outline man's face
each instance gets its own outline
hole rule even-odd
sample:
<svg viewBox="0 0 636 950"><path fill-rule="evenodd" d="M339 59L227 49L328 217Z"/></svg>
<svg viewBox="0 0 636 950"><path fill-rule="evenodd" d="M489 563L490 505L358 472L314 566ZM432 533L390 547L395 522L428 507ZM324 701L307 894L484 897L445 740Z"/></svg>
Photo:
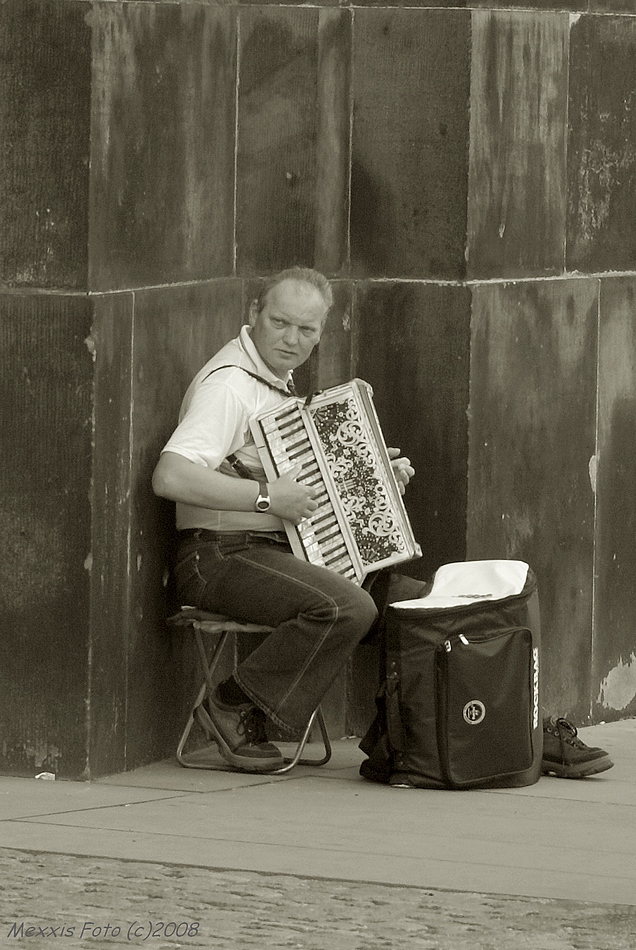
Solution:
<svg viewBox="0 0 636 950"><path fill-rule="evenodd" d="M254 302L250 308L249 323L252 328L252 339L263 361L279 378L285 378L289 372L306 361L319 340L328 310L320 292L310 284L293 279L286 279L269 291L263 308L259 313Z"/></svg>

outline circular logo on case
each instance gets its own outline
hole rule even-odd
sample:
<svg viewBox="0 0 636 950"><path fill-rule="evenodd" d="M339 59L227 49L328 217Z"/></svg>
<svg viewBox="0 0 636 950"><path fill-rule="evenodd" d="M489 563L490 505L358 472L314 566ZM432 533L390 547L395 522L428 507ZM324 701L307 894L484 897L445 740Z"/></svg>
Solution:
<svg viewBox="0 0 636 950"><path fill-rule="evenodd" d="M464 707L463 712L463 717L466 722L471 725L476 725L482 722L485 717L486 712L484 704L478 700L469 701Z"/></svg>

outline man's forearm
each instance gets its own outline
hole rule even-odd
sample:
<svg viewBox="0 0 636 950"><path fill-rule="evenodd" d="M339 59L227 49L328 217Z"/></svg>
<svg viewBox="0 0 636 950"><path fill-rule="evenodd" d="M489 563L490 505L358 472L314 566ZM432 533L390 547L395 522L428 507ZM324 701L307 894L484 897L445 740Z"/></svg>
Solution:
<svg viewBox="0 0 636 950"><path fill-rule="evenodd" d="M256 481L231 477L202 465L196 464L174 452L163 452L153 475L152 486L156 494L172 501L197 507L221 510L252 511L259 492L259 487Z"/></svg>

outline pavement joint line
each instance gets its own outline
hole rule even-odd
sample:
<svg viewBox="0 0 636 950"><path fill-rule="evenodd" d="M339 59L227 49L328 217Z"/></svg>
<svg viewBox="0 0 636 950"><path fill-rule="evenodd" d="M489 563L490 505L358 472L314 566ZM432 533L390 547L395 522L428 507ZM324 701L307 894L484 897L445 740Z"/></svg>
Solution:
<svg viewBox="0 0 636 950"><path fill-rule="evenodd" d="M34 815L25 815L4 819L0 819L0 827L4 824L14 822L35 820L50 817L60 816L68 814L80 814L86 812L91 812L105 809L136 805L144 805L168 801L182 797L190 792L176 792L175 794L163 796L156 798L143 799L135 802L119 802L104 804L99 804L77 808L66 809L59 811L55 811L39 812Z"/></svg>
<svg viewBox="0 0 636 950"><path fill-rule="evenodd" d="M195 838L194 834L142 830L113 828L98 826L81 826L33 821L28 818L22 819L10 819L0 824L27 824L31 823L51 828L71 828L88 832L99 832L111 835L129 835L146 837L151 839L172 838L184 840L191 840ZM334 854L355 855L370 858L370 851L352 848L310 846L285 842L284 848L292 852L306 852L325 855ZM256 846L266 849L280 849L280 843L233 837L226 838L211 837L203 839L210 844ZM516 864L499 860L487 860L482 856L481 861L474 862L475 866L520 868L527 871L541 871L546 869L539 865L520 862ZM374 857L414 860L415 856L384 850L377 850L372 853ZM542 850L573 854L579 851L586 853L583 848L564 848L563 844L555 845L541 845ZM441 864L454 864L463 863L460 857L447 858L436 856L428 859ZM598 873L596 869L589 872L578 871L569 873L581 878L598 878ZM615 854L614 849L597 849L597 854ZM617 875L604 875L604 878L623 880L623 876ZM469 840L478 842L483 839L467 836L462 840ZM512 841L504 841L497 844L510 845ZM428 839L443 836L429 835Z"/></svg>
<svg viewBox="0 0 636 950"><path fill-rule="evenodd" d="M262 785L279 784L283 782L293 782L315 778L325 780L342 779L342 774L351 770L351 765L345 765L337 768L322 769L318 766L306 766L317 771L278 775L272 774L225 769L221 766L197 769L196 772L236 776L248 776L254 780L261 779L262 781L247 785L238 784L235 788L253 787L253 785ZM140 788L138 784L134 782L129 784L124 781L119 781L120 775L116 774L93 779L90 784L94 786L124 788ZM193 792L225 791L229 789L192 789ZM153 785L148 787L160 791L164 786L158 785ZM117 781L112 781L115 777Z"/></svg>

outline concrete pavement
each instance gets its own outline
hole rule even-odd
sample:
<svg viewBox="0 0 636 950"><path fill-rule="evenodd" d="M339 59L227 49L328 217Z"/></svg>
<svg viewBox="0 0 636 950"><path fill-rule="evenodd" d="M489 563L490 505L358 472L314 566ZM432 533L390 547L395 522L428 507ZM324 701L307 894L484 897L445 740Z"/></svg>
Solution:
<svg viewBox="0 0 636 950"><path fill-rule="evenodd" d="M363 887L401 894L419 893L452 894L454 904L487 894L489 900L546 902L587 902L615 916L619 906L627 943L615 928L611 947L636 947L636 719L579 730L584 742L606 748L616 767L600 775L577 781L545 777L529 789L461 791L394 789L368 783L358 777L359 752L356 739L335 742L333 760L323 768L299 767L286 776L254 776L224 771L185 770L172 760L87 784L0 777L0 846L14 862L21 851L51 855L49 862L105 859L193 870L198 876L208 869L216 880L238 875L265 875L289 882L316 881L312 890L346 886L350 895ZM456 934L452 942L408 945L461 947ZM472 947L509 945L477 942L473 932ZM165 942L160 946L195 945L186 939L180 944ZM351 947L375 947L376 943L352 943ZM295 946L288 943L263 943L262 946Z"/></svg>

